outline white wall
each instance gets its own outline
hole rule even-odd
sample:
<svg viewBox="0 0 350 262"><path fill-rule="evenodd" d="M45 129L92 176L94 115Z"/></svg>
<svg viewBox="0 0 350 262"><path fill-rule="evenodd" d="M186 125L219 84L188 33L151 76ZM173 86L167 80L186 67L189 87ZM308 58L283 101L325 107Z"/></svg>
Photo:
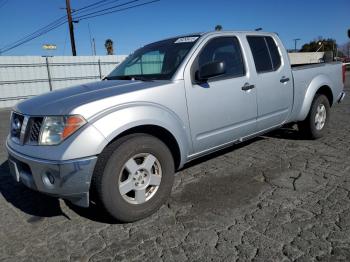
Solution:
<svg viewBox="0 0 350 262"><path fill-rule="evenodd" d="M119 55L117 56L57 56L53 57L23 56L0 56L0 108L10 107L22 100L33 96L54 90L80 84L96 81L100 79L100 75L105 76L118 65L121 61L125 59L126 55ZM49 71L51 81L49 81L48 73Z"/></svg>
<svg viewBox="0 0 350 262"><path fill-rule="evenodd" d="M296 53L289 53L289 55L290 61L292 65L303 64L320 63L320 60L322 60L324 56L324 52L298 52Z"/></svg>

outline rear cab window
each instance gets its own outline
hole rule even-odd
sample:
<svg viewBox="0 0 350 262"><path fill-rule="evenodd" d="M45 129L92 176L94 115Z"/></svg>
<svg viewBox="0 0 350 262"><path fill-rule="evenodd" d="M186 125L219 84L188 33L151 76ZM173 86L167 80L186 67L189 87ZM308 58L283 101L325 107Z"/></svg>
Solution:
<svg viewBox="0 0 350 262"><path fill-rule="evenodd" d="M278 70L281 65L281 56L279 52L278 48L273 38L269 36L247 36L247 38L254 60L257 73L264 73Z"/></svg>

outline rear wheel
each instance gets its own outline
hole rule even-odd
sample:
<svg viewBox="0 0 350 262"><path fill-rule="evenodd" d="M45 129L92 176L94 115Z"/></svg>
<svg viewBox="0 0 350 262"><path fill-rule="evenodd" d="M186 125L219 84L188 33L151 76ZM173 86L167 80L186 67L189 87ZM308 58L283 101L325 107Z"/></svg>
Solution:
<svg viewBox="0 0 350 262"><path fill-rule="evenodd" d="M298 124L299 129L305 137L312 139L316 139L321 137L325 134L325 130L328 125L330 117L330 106L328 98L324 95L317 94L314 99L311 106L310 111L306 119Z"/></svg>
<svg viewBox="0 0 350 262"><path fill-rule="evenodd" d="M167 146L160 140L152 136L144 134L134 134L122 138L108 146L100 156L95 169L93 182L99 201L110 215L116 219L123 222L129 222L138 220L148 216L156 211L166 200L171 192L174 176L174 161L171 153Z"/></svg>

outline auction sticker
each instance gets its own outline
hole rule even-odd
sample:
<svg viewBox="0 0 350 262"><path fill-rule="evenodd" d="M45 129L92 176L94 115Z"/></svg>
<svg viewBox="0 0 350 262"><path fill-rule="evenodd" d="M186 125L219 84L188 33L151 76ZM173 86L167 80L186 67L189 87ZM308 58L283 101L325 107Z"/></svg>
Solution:
<svg viewBox="0 0 350 262"><path fill-rule="evenodd" d="M195 42L199 37L197 36L195 37L185 37L179 38L173 43L184 43Z"/></svg>

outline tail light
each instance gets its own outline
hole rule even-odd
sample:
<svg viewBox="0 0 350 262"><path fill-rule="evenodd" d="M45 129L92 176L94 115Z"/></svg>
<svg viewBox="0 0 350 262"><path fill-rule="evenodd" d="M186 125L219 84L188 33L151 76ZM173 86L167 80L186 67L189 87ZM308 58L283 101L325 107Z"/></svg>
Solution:
<svg viewBox="0 0 350 262"><path fill-rule="evenodd" d="M346 66L347 65L343 64L342 69L342 76L343 84L345 84L345 80L346 76L345 74L346 70Z"/></svg>

